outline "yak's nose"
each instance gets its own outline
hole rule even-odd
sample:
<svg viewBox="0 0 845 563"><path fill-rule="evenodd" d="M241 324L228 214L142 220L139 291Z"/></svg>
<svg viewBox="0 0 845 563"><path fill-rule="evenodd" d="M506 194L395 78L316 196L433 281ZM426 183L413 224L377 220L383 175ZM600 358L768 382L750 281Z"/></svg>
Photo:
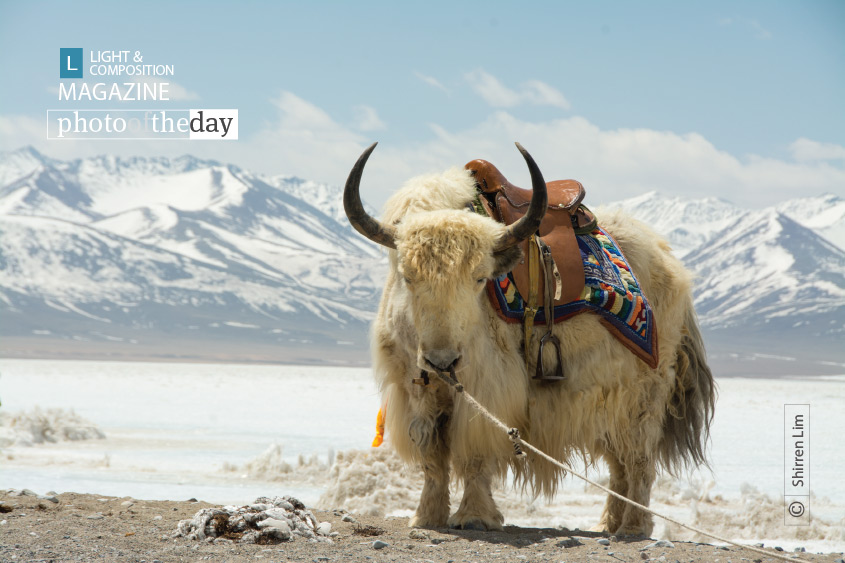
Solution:
<svg viewBox="0 0 845 563"><path fill-rule="evenodd" d="M455 350L449 349L440 349L436 350L432 350L424 353L424 357L428 365L435 369L443 372L447 371L451 368L456 367L461 357L461 354Z"/></svg>

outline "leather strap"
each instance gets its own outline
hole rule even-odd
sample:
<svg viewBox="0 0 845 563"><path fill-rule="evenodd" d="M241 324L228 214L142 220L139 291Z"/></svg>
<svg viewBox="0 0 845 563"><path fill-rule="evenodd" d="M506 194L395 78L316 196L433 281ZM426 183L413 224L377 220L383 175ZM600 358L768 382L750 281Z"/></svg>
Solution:
<svg viewBox="0 0 845 563"><path fill-rule="evenodd" d="M555 293L560 292L559 279L559 273L552 255L552 249L538 237L538 247L543 260L544 286L544 310L546 322L546 332L540 340L536 365L536 372L533 378L537 380L554 381L564 379L562 353L559 340L553 333L554 321L554 309ZM544 361L544 352L545 346L550 343L555 347L556 356L555 374L547 376Z"/></svg>
<svg viewBox="0 0 845 563"><path fill-rule="evenodd" d="M528 239L527 255L528 253L529 290L527 300L524 311L524 356L527 362L529 362L531 346L535 316L538 311L538 296L540 277L540 260L539 241L535 234Z"/></svg>

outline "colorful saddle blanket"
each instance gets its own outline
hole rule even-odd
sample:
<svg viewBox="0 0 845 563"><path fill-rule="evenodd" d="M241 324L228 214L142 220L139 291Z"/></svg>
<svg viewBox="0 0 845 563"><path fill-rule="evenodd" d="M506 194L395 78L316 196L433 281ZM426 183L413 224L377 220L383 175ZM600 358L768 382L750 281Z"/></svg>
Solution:
<svg viewBox="0 0 845 563"><path fill-rule="evenodd" d="M591 311L599 315L603 324L617 339L651 367L656 368L658 361L657 334L653 312L641 290L638 282L627 261L611 236L599 227L587 235L576 235L585 273L585 284L579 300L554 307L554 323L582 313ZM513 281L512 275L508 273L488 283L488 293L492 303L501 317L509 323L522 323L526 307ZM535 316L535 324L546 324L545 311L541 308Z"/></svg>

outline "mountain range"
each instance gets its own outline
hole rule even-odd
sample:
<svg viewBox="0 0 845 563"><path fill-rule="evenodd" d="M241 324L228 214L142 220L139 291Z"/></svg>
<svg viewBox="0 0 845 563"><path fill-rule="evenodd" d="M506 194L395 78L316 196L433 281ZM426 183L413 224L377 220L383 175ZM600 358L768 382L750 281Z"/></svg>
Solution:
<svg viewBox="0 0 845 563"><path fill-rule="evenodd" d="M342 188L287 176L261 176L231 165L189 157L123 159L105 156L68 161L51 159L30 148L0 154L0 353L4 356L228 361L367 364L367 326L374 316L387 266L384 252L355 233L342 214ZM845 370L845 200L832 194L799 198L763 210L746 210L719 199L688 200L653 192L608 205L622 207L666 237L687 266L697 274L696 305L712 357L743 372Z"/></svg>

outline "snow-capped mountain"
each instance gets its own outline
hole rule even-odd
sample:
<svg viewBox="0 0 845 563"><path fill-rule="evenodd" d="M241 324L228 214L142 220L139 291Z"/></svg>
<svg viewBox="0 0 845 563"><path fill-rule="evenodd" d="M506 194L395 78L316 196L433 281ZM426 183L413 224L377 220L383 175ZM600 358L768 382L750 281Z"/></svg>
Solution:
<svg viewBox="0 0 845 563"><path fill-rule="evenodd" d="M795 199L776 205L776 210L827 239L839 247L845 250L845 199L831 194L826 194L821 196Z"/></svg>
<svg viewBox="0 0 845 563"><path fill-rule="evenodd" d="M751 327L765 325L777 326L779 331L798 326L818 337L833 331L842 336L845 319L845 251L775 210L747 213L741 221L718 233L706 244L687 255L685 263L697 273L696 306L705 328Z"/></svg>
<svg viewBox="0 0 845 563"><path fill-rule="evenodd" d="M366 328L376 306L386 263L382 252L336 218L338 209L329 207L328 214L315 205L342 198L340 188L287 179L265 179L233 166L186 157L176 159L99 157L68 162L49 159L29 148L0 156L0 214L0 298L4 303L6 321L0 329L5 338L48 334L62 338L91 339L94 333L125 342L128 328L187 334L196 339L228 330L231 341L265 341L282 346L308 344L337 346L338 341L366 349ZM295 194L285 188L296 184Z"/></svg>
<svg viewBox="0 0 845 563"><path fill-rule="evenodd" d="M231 165L186 156L174 159L97 157L70 161L54 160L28 148L0 155L0 353L80 357L105 350L115 358L186 358L300 362L367 361L367 326L375 312L387 266L383 251L353 232L342 211L342 187L319 184L291 176L263 177ZM666 236L677 253L697 275L696 304L707 339L727 351L799 350L845 365L842 343L845 339L845 200L832 195L796 199L765 210L749 211L717 199L686 200L653 192L616 203Z"/></svg>
<svg viewBox="0 0 845 563"><path fill-rule="evenodd" d="M695 200L685 200L678 197L669 197L653 191L642 195L611 204L612 207L621 207L636 218L649 224L669 241L676 255L681 258L708 241L714 235L743 217L747 212L726 201L714 198Z"/></svg>
<svg viewBox="0 0 845 563"><path fill-rule="evenodd" d="M720 199L682 200L653 192L610 205L625 209L663 234L684 262L696 275L696 308L708 341L718 344L723 356L767 357L817 359L845 367L845 251L837 243L837 233L845 232L845 201L833 195L798 199L759 211L744 210Z"/></svg>

